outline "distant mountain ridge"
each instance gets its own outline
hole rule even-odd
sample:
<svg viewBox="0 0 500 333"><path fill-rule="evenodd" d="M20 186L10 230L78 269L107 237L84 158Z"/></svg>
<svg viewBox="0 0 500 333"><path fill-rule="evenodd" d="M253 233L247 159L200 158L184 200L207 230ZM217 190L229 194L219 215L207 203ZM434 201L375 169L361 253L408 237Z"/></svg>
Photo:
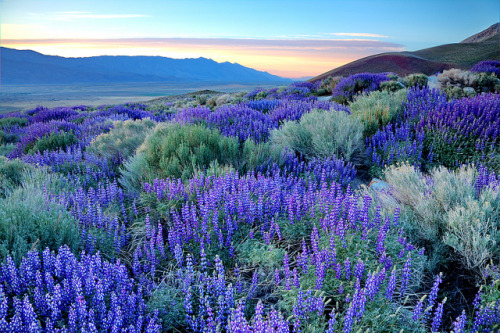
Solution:
<svg viewBox="0 0 500 333"><path fill-rule="evenodd" d="M371 72L375 73L388 72L393 72L401 76L405 76L412 73L423 73L427 75L431 75L444 70L452 68L457 68L468 69L478 62L489 59L500 60L500 23L496 23L488 28L470 37L459 43L447 44L411 52L396 52L384 53L370 56L357 60L324 73L309 80L311 82L322 80L330 76L346 76L362 72Z"/></svg>
<svg viewBox="0 0 500 333"><path fill-rule="evenodd" d="M19 50L1 47L0 51L1 67L1 84L55 84L98 83L166 82L227 83L286 83L292 81L287 79L240 65L236 63L219 63L213 60L204 58L190 59L175 59L157 56L103 56L80 58L69 58L45 55L31 50Z"/></svg>

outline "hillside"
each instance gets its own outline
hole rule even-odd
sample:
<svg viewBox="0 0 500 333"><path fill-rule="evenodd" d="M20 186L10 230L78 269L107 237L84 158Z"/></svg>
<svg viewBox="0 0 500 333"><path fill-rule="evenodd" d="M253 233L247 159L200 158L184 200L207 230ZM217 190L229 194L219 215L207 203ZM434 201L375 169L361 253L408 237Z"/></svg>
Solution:
<svg viewBox="0 0 500 333"><path fill-rule="evenodd" d="M221 63L206 58L188 59L177 59L155 56L104 56L81 58L69 58L44 55L40 53L28 50L19 50L1 47L1 66L2 64L1 79L2 84L38 84L107 83L140 82L176 82L183 83L192 82L201 83L205 82L218 83L222 82L227 83L235 82L242 83L285 83L291 81L286 79L234 63L225 62Z"/></svg>
<svg viewBox="0 0 500 333"><path fill-rule="evenodd" d="M402 76L419 72L427 75L431 75L437 72L451 68L459 68L468 69L477 62L489 59L500 60L500 44L499 25L498 23L485 30L466 39L460 43L447 44L415 51L409 52L399 52L385 53L369 56L344 65L312 78L310 82L321 80L329 76L345 76L361 72L393 72Z"/></svg>
<svg viewBox="0 0 500 333"><path fill-rule="evenodd" d="M494 24L488 28L474 35L467 38L460 43L475 43L483 41L495 36L498 38L500 31L500 22L495 24Z"/></svg>

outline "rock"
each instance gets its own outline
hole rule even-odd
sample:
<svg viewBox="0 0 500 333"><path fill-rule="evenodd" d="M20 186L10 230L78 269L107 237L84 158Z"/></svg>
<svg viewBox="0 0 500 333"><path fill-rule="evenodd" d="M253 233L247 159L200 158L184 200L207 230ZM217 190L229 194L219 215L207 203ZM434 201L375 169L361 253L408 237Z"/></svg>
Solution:
<svg viewBox="0 0 500 333"><path fill-rule="evenodd" d="M475 92L474 88L470 87L464 87L463 89L465 93L469 95L474 94L475 94Z"/></svg>
<svg viewBox="0 0 500 333"><path fill-rule="evenodd" d="M390 186L389 184L379 179L375 178L369 183L368 188L372 189L376 191L387 190Z"/></svg>

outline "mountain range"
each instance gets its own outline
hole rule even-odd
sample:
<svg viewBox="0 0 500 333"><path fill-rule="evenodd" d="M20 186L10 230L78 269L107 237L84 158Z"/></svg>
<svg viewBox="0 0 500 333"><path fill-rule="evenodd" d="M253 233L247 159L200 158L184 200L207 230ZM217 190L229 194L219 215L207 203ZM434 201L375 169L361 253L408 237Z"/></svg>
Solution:
<svg viewBox="0 0 500 333"><path fill-rule="evenodd" d="M30 50L20 50L0 47L1 71L1 83L5 85L20 84L61 84L90 83L94 84L107 83L142 83L147 82L176 83L244 83L267 84L290 83L291 80L243 66L236 63L223 62L219 63L213 60L204 58L188 59L175 59L157 56L101 56L77 58L70 58L46 55Z"/></svg>
<svg viewBox="0 0 500 333"><path fill-rule="evenodd" d="M375 73L388 72L392 72L401 76L405 76L412 73L422 73L427 75L431 75L444 70L452 68L470 69L475 63L485 60L500 60L500 23L496 23L488 28L458 43L447 44L415 51L393 52L377 54L360 59L339 67L317 76L309 80L311 82L322 80L330 76L346 76L362 72L371 72Z"/></svg>

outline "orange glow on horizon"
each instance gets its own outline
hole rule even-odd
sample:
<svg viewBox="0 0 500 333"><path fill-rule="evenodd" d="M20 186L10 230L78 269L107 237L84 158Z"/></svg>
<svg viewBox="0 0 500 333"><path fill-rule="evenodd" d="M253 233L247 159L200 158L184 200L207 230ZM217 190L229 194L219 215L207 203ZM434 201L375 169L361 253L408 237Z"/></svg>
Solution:
<svg viewBox="0 0 500 333"><path fill-rule="evenodd" d="M206 43L186 43L181 40L177 43L175 39L171 42L157 42L153 39L135 40L113 40L109 42L105 40L83 40L79 39L49 40L37 40L3 39L2 46L20 49L30 49L48 55L54 55L66 57L86 57L104 55L129 55L160 56L174 58L196 58L200 57L209 58L219 62L232 62L261 71L265 71L278 76L291 78L312 77L323 73L357 59L376 53L380 53L380 46L375 53L370 49L338 47L336 51L326 50L320 46L316 47L296 47L290 46L284 49L271 45L267 41L261 45L209 45L212 41L208 38Z"/></svg>

